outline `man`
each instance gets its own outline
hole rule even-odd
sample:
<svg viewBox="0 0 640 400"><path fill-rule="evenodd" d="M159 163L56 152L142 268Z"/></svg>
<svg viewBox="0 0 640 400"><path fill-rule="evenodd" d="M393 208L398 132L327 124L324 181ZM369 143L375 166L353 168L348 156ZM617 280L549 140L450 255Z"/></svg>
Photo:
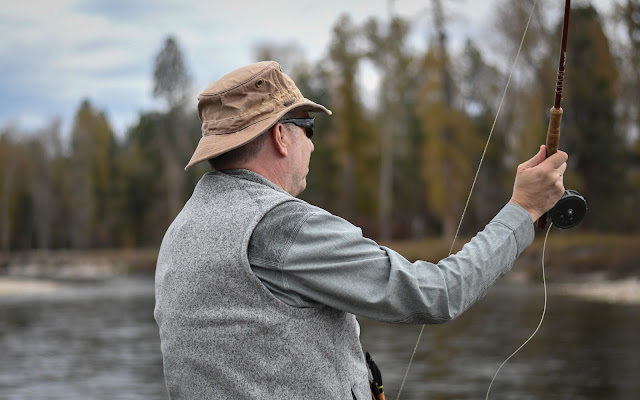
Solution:
<svg viewBox="0 0 640 400"><path fill-rule="evenodd" d="M353 399L370 399L367 371L359 340L359 327L354 315L395 323L440 323L453 319L484 295L487 287L510 269L514 260L534 239L533 222L556 203L564 191L562 177L568 156L562 151L544 160L544 146L535 157L519 166L511 200L486 227L458 253L435 264L422 261L410 263L401 255L362 236L361 230L346 221L295 197L305 188L312 146L313 122L308 112L332 113L323 106L304 98L293 82L275 62L260 62L231 72L201 92L198 105L203 135L187 168L207 159L216 171L203 175L193 194L164 237L157 263L155 316L160 329L166 383L171 398L251 399Z"/></svg>

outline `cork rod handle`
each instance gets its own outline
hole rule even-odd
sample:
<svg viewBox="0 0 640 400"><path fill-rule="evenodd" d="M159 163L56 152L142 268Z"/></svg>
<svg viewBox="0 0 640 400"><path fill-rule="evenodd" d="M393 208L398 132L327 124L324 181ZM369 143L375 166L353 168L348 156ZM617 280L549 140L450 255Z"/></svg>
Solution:
<svg viewBox="0 0 640 400"><path fill-rule="evenodd" d="M546 141L546 158L554 154L558 151L560 135L560 128L563 111L561 107L556 108L555 106L550 109L550 118ZM538 220L536 224L539 229L544 229L547 224L547 214L543 214Z"/></svg>
<svg viewBox="0 0 640 400"><path fill-rule="evenodd" d="M550 110L550 118L546 141L546 158L557 152L559 146L560 132L560 128L563 111L561 107L560 108L552 107Z"/></svg>

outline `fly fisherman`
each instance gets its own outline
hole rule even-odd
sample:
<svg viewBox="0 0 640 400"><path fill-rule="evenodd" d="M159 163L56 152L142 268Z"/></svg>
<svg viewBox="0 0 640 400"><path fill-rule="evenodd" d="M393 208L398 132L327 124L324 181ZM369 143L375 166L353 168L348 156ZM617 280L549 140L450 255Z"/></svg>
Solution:
<svg viewBox="0 0 640 400"><path fill-rule="evenodd" d="M359 327L355 315L391 323L430 324L451 321L484 295L490 285L509 271L515 259L534 240L534 222L559 200L564 191L562 175L566 167L567 154L561 151L546 159L544 145L536 155L518 167L512 197L488 225L457 253L435 264L424 261L410 262L399 254L363 236L359 227L295 197L304 190L312 151L313 120L309 112L332 113L323 106L306 99L276 62L261 62L235 70L207 87L199 96L198 110L202 125L202 137L186 169L206 159L214 170L203 175L186 205L167 230L160 249L156 272L156 303L154 315L159 326L167 389L171 399L371 399L368 371L359 340Z"/></svg>

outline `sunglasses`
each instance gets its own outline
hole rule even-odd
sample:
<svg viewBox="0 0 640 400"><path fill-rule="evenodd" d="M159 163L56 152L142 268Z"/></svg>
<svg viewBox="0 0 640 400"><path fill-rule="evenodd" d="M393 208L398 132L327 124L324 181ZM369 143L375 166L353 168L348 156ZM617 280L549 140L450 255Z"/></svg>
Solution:
<svg viewBox="0 0 640 400"><path fill-rule="evenodd" d="M283 124L287 123L291 123L299 127L304 128L306 136L311 139L313 135L314 123L314 118L293 118L291 119L286 119L278 121Z"/></svg>

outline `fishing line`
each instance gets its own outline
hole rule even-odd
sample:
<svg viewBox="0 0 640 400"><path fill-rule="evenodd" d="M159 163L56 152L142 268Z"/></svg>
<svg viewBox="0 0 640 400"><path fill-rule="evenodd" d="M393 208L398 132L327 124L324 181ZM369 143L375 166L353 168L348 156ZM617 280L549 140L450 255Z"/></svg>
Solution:
<svg viewBox="0 0 640 400"><path fill-rule="evenodd" d="M544 303L541 317L539 322L536 328L529 338L508 357L506 358L496 371L492 379L488 388L485 400L489 400L489 394L493 383L502 367L517 353L536 335L542 324L546 313L547 305L547 289L545 273L545 266L544 264L547 239L553 223L550 223L545 236L544 241L542 253L542 276L544 291Z"/></svg>
<svg viewBox="0 0 640 400"><path fill-rule="evenodd" d="M454 237L450 250L449 255L451 255L466 212L484 159L497 121L514 71L530 24L537 1L538 0L534 0L534 2L525 27L516 55L513 63L511 67L507 82L504 90L491 128L475 175L472 184L470 191L468 196L457 228ZM402 381L397 395L395 400L399 400L409 372L412 362L414 358L423 333L424 332L425 324L423 324L421 328L414 348Z"/></svg>

